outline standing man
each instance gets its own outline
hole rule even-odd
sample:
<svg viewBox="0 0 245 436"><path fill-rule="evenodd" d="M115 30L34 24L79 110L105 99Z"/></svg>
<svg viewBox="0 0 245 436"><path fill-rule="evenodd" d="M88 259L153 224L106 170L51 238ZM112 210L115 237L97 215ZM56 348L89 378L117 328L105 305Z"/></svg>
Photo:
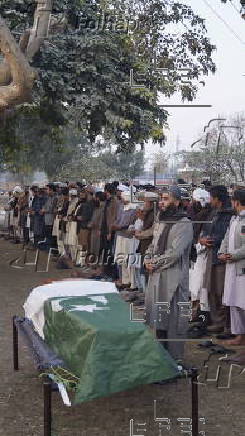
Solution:
<svg viewBox="0 0 245 436"><path fill-rule="evenodd" d="M204 290L207 290L210 310L211 324L207 329L210 333L221 333L228 334L230 327L229 311L227 309L222 303L224 289L225 271L225 265L218 257L218 253L221 243L224 238L232 216L234 212L231 207L227 189L225 186L215 186L210 189L210 202L212 207L212 211L207 219L213 223L209 224L204 224L200 239L199 240L200 244L207 248L207 252L206 271L204 277L204 282L203 286Z"/></svg>
<svg viewBox="0 0 245 436"><path fill-rule="evenodd" d="M191 222L187 217L181 206L181 191L177 186L172 186L167 194L165 191L162 198L161 207L157 222L155 222L153 230L153 241L146 252L145 263L146 268L149 273L149 280L145 295L146 317L146 323L151 327L156 329L157 338L163 340L169 340L162 343L172 356L177 360L183 359L185 334L187 330L187 319L180 312L181 308L178 303L188 303L189 291L188 287L189 271L189 254L193 238L193 227ZM164 311L160 314L159 310L162 302L164 305ZM177 342L176 339L183 339Z"/></svg>
<svg viewBox="0 0 245 436"><path fill-rule="evenodd" d="M40 214L44 216L45 230L45 242L42 246L45 250L49 251L50 248L54 248L57 244L52 235L53 226L55 217L57 212L57 203L58 199L56 195L56 188L53 184L48 184L47 187L47 198L45 203L44 206L40 212Z"/></svg>
<svg viewBox="0 0 245 436"><path fill-rule="evenodd" d="M46 201L46 198L45 193L43 188L37 188L33 187L32 192L33 190L33 198L30 211L31 221L32 228L34 237L34 245L37 249L39 243L44 237L45 231L44 216L41 212Z"/></svg>
<svg viewBox="0 0 245 436"><path fill-rule="evenodd" d="M92 218L94 207L94 202L93 202L90 194L85 190L80 192L79 200L77 204L75 213L74 214L74 218L77 222L77 227L78 243L82 248L84 252L88 252L89 248L89 240L90 230L87 226Z"/></svg>
<svg viewBox="0 0 245 436"><path fill-rule="evenodd" d="M235 191L232 199L237 215L232 217L230 224L220 248L218 257L226 266L224 296L223 302L226 306L230 306L231 328L231 333L237 336L233 339L226 342L229 345L245 345L245 190L239 190Z"/></svg>
<svg viewBox="0 0 245 436"><path fill-rule="evenodd" d="M121 201L118 200L116 196L116 187L112 184L106 184L105 187L106 200L105 204L104 213L102 224L102 237L103 259L104 271L107 276L113 278L115 281L117 278L117 270L115 264L113 263L114 255L113 257L114 252L115 230L113 230L113 225L114 225L119 213L121 212Z"/></svg>
<svg viewBox="0 0 245 436"><path fill-rule="evenodd" d="M139 241L138 251L141 257L141 269L140 273L144 291L145 291L146 286L148 279L148 274L145 269L143 264L145 253L149 246L152 242L153 234L153 226L156 216L158 212L158 205L159 197L158 193L152 192L144 192L143 201L144 199L143 216L143 225L141 231L135 231L135 236Z"/></svg>
<svg viewBox="0 0 245 436"><path fill-rule="evenodd" d="M136 217L136 210L134 204L130 203L131 197L129 190L128 192L122 192L122 197L124 205L124 209L119 217L112 226L112 230L116 232L115 257L115 261L118 266L119 278L122 279L117 282L117 286L120 288L130 288L131 284L130 270L128 267L128 260L129 256L130 246L130 240L134 237L127 231L130 225L134 224ZM119 265L118 260L122 256L123 260Z"/></svg>

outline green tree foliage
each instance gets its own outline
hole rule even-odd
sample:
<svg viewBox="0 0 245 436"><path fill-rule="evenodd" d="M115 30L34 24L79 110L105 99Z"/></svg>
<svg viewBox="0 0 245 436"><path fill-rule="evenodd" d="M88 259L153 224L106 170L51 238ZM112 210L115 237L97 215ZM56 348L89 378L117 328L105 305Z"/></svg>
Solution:
<svg viewBox="0 0 245 436"><path fill-rule="evenodd" d="M90 153L85 153L82 151L76 153L68 165L65 165L59 176L64 179L75 180L73 181L84 179L91 184L105 180L113 180L117 179L122 180L132 180L141 174L144 168L144 152L124 153L113 153L109 151L100 152L93 155Z"/></svg>
<svg viewBox="0 0 245 436"><path fill-rule="evenodd" d="M35 136L41 151L44 143L49 144L49 153L53 142L52 135L65 130L65 126L81 131L80 144L95 144L96 135L102 134L106 140L117 144L117 153L134 151L136 144L142 144L150 138L155 142L163 143L165 139L163 127L167 120L167 111L158 107L158 99L161 94L168 97L177 92L181 92L182 98L190 101L195 98L200 80L203 76L216 70L211 56L214 48L207 37L204 20L194 14L190 7L177 1L151 0L120 1L116 0L55 0L54 5L49 36L44 42L40 51L35 57L32 64L38 71L39 79L36 84L33 103L29 108L33 111L38 126L45 126ZM32 25L35 2L28 0L2 0L0 4L0 14L6 21L17 39L24 30ZM16 141L14 147L11 138L15 123L5 127L5 142L1 142L2 147L8 144L10 154L11 145L14 150L21 144L27 146L18 136L19 130L15 131ZM134 82L142 87L134 88L129 84L130 73L133 69ZM164 74L156 69L160 68L169 69ZM46 140L49 133L52 139ZM183 80L183 74L188 75ZM24 109L23 116L27 116Z"/></svg>

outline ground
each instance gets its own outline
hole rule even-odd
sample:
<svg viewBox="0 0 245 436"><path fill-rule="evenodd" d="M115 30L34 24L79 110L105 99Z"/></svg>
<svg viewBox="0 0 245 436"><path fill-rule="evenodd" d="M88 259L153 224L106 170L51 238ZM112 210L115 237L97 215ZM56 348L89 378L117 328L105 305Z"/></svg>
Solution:
<svg viewBox="0 0 245 436"><path fill-rule="evenodd" d="M60 271L56 270L54 261L48 273L35 272L33 266L18 267L18 263L10 265L10 261L23 254L22 246L13 244L0 238L0 365L2 378L0 388L0 436L43 436L42 385L33 364L32 358L23 342L20 340L20 372L14 372L12 362L12 332L11 319L14 314L23 315L22 306L32 287L41 283L50 278L70 277L71 270ZM59 394L53 393L53 436L156 436L190 434L181 432L181 427L176 418L187 418L191 416L191 388L189 380L181 380L164 386L154 385L143 386L136 389L93 401L70 408L64 406ZM245 422L243 402L245 375L239 375L241 367L232 367L232 383L229 389L225 388L228 378L229 367L226 363L221 373L219 389L214 381L209 381L199 386L199 416L205 418L206 424L200 423L200 435L213 436L240 436L244 434ZM190 365L200 367L207 356L207 352L198 350L197 342L189 342L186 347L185 362ZM157 417L170 419L170 430L163 426L160 432L159 425L154 420L154 400L156 400ZM210 378L215 378L217 363L220 356L212 357L211 364ZM130 419L134 419L134 430L130 433ZM145 422L146 426L136 426ZM205 382L201 376L200 382Z"/></svg>

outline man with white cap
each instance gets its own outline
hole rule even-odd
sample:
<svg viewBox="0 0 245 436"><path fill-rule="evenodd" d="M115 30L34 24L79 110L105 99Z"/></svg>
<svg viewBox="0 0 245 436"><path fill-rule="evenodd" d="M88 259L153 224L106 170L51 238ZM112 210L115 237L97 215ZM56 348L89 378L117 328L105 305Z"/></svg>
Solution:
<svg viewBox="0 0 245 436"><path fill-rule="evenodd" d="M139 240L139 244L138 251L141 256L141 261L142 267L141 269L142 283L144 283L143 287L144 289L147 282L148 276L147 272L143 266L143 261L145 253L152 241L153 235L153 225L158 212L158 208L159 194L155 192L146 191L146 192L139 193L139 200L141 197L144 202L143 211L143 225L141 230L135 232L135 237Z"/></svg>
<svg viewBox="0 0 245 436"><path fill-rule="evenodd" d="M19 217L19 199L21 195L22 195L24 191L23 190L20 186L15 186L13 190L13 196L11 200L10 201L11 214L10 215L11 223L13 227L13 233L14 237L13 242L17 244L18 243L20 242L20 236Z"/></svg>
<svg viewBox="0 0 245 436"><path fill-rule="evenodd" d="M194 230L194 237L191 255L190 282L190 290L192 302L192 321L197 321L198 325L192 326L189 330L190 336L200 337L206 332L206 328L209 318L209 312L210 310L208 302L208 295L203 285L204 277L206 271L207 251L206 247L202 246L198 241L201 232L205 221L207 221L211 212L210 197L209 192L201 188L198 188L193 191L192 216L193 221L197 221L193 224Z"/></svg>
<svg viewBox="0 0 245 436"><path fill-rule="evenodd" d="M131 286L130 271L128 267L129 244L129 238L133 237L127 233L128 227L133 224L136 219L136 204L130 203L131 199L131 193L128 191L123 191L122 194L122 198L124 205L123 211L112 227L113 230L116 231L115 262L118 264L119 270L119 278L122 279L117 282L118 286L126 288Z"/></svg>
<svg viewBox="0 0 245 436"><path fill-rule="evenodd" d="M57 204L57 214L54 221L52 235L56 237L57 239L57 245L59 254L62 255L65 253L64 243L65 229L65 222L63 222L64 217L66 217L67 211L69 204L69 191L66 183L59 183L59 190ZM76 194L76 190L74 190L75 192L75 196Z"/></svg>
<svg viewBox="0 0 245 436"><path fill-rule="evenodd" d="M78 243L77 236L77 222L72 219L75 213L78 201L78 190L73 187L69 189L69 202L65 205L66 209L62 211L63 219L64 239L64 243L65 251L72 261L76 260L77 247ZM66 216L65 214L66 211Z"/></svg>
<svg viewBox="0 0 245 436"><path fill-rule="evenodd" d="M245 289L245 189L235 191L232 198L236 214L232 218L224 239L222 242L218 255L219 259L226 264L225 281L223 301L225 305L230 307L231 331L236 337L227 342L228 345L245 345L245 299L244 295ZM243 358L243 365L245 360L244 358Z"/></svg>

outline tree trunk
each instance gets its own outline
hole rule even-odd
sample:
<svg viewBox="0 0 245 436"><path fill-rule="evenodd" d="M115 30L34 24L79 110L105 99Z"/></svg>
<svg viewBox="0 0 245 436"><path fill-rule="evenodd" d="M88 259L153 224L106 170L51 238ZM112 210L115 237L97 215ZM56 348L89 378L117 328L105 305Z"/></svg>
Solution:
<svg viewBox="0 0 245 436"><path fill-rule="evenodd" d="M33 27L30 31L26 31L20 40L19 46L4 21L0 16L0 51L4 57L4 61L0 65L0 113L7 109L22 103L31 101L33 85L38 73L30 67L29 63L33 58L35 54L39 51L40 47L44 40L48 35L49 26L53 3L53 0L36 0L37 6L34 17Z"/></svg>
<svg viewBox="0 0 245 436"><path fill-rule="evenodd" d="M11 83L0 87L0 111L1 111L7 108L30 100L34 81L36 77L36 73L30 66L25 56L16 42L10 31L2 18L0 18L0 50L9 66L12 79Z"/></svg>
<svg viewBox="0 0 245 436"><path fill-rule="evenodd" d="M0 64L0 86L3 85L9 85L11 81L11 73L10 68L8 64L5 59L5 61Z"/></svg>

